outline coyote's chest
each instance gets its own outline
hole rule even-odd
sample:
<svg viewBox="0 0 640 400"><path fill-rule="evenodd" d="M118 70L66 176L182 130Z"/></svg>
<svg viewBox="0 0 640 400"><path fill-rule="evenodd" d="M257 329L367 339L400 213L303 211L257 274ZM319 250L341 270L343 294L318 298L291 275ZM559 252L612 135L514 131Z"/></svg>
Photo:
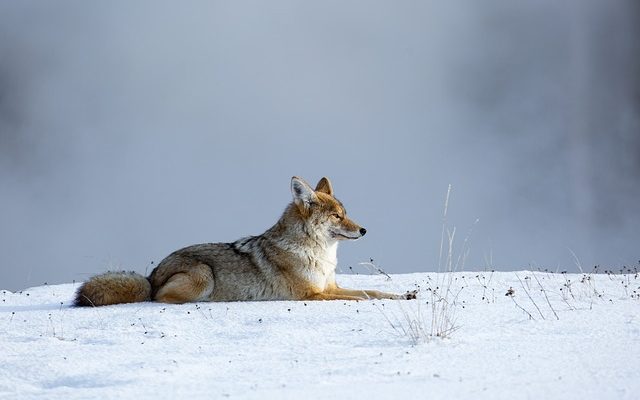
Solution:
<svg viewBox="0 0 640 400"><path fill-rule="evenodd" d="M333 284L335 281L335 271L337 263L337 241L324 249L319 249L315 251L312 251L307 254L308 264L303 267L301 273L304 279L312 286L320 290L324 290L329 284Z"/></svg>

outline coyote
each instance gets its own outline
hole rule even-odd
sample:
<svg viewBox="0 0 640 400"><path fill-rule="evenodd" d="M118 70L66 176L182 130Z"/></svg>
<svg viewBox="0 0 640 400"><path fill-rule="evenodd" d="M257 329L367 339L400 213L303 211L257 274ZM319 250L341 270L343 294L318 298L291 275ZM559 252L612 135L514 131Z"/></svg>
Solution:
<svg viewBox="0 0 640 400"><path fill-rule="evenodd" d="M314 189L300 177L292 177L291 184L293 199L275 225L262 234L243 238L231 243L212 243L192 245L176 251L163 259L147 278L134 272L109 272L93 277L78 289L75 300L76 306L95 306L148 301L168 303L180 303L210 301L317 300L415 299L415 291L400 295L371 290L353 290L341 288L336 284L337 245L340 240L355 240L365 235L366 230L347 217L342 203L334 197L331 183L326 177L322 178Z"/></svg>

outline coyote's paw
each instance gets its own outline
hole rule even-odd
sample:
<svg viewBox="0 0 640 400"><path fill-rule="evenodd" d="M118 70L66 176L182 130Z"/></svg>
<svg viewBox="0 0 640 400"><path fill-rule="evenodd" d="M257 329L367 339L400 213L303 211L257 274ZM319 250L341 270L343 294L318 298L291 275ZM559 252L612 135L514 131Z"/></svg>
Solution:
<svg viewBox="0 0 640 400"><path fill-rule="evenodd" d="M416 299L417 297L417 290L411 290L413 291L408 291L404 294L400 296L402 297L400 298L408 300Z"/></svg>

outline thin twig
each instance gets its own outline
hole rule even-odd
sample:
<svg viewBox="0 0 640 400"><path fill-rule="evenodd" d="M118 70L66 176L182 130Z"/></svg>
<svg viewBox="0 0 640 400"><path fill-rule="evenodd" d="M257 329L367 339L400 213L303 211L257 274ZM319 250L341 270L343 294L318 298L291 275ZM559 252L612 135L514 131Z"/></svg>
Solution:
<svg viewBox="0 0 640 400"><path fill-rule="evenodd" d="M518 276L516 272L515 274L519 281L524 291L527 295L528 297L536 308L540 315L543 320L545 319L545 318L539 307L538 307L536 303L533 299L523 283L519 276Z"/></svg>
<svg viewBox="0 0 640 400"><path fill-rule="evenodd" d="M551 304L547 295L546 291L541 284L541 283L535 274L536 273L532 273L532 274L540 287L540 288L543 293L548 304L550 308L554 314L557 320L559 320L559 316L558 315Z"/></svg>
<svg viewBox="0 0 640 400"><path fill-rule="evenodd" d="M508 297L510 297L516 306L517 307L527 314L531 320L535 320L535 319L530 312L529 312L517 303L513 295L509 295Z"/></svg>

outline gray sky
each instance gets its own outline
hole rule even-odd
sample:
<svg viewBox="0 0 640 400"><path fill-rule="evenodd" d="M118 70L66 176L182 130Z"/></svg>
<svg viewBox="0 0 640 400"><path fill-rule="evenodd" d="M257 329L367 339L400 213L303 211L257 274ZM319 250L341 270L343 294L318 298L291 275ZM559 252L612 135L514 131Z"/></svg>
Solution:
<svg viewBox="0 0 640 400"><path fill-rule="evenodd" d="M376 1L336 2L141 2L30 1L0 2L0 288L15 290L40 284L77 281L111 268L145 271L172 251L189 244L233 240L249 234L259 234L275 222L290 199L289 179L296 174L313 183L327 175L351 216L369 231L361 241L341 244L338 266L343 270L372 258L389 273L437 270L444 201L448 184L452 185L448 226L458 228L454 251L459 253L471 227L465 269L547 268L574 271L573 250L586 269L638 265L640 236L640 146L638 58L639 8L633 1L576 1L486 2Z"/></svg>

